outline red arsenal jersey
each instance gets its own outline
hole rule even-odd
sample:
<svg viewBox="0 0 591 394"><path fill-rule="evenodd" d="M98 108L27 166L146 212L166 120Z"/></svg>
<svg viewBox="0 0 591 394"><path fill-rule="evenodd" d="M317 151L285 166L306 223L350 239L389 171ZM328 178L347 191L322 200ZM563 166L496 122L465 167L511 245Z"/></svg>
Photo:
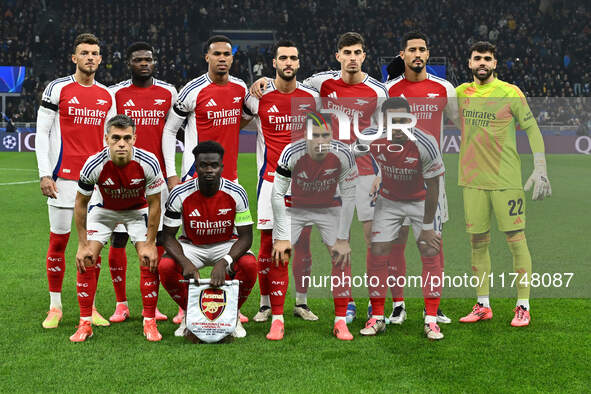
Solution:
<svg viewBox="0 0 591 394"><path fill-rule="evenodd" d="M156 157L151 153L138 148L133 148L131 161L122 167L116 166L110 157L109 147L106 147L100 152L88 158L80 173L78 191L82 194L89 196L93 193L94 188L96 184L100 193L100 203L106 209L119 211L139 209L147 206L145 196L160 193L162 188L165 183Z"/></svg>
<svg viewBox="0 0 591 394"><path fill-rule="evenodd" d="M152 86L144 88L133 85L131 79L109 87L115 97L116 106L118 114L124 114L134 119L136 126L136 141L135 146L148 151L156 155L165 178L166 180L166 175L162 151L162 133L169 111L176 100L177 92L174 86L154 78Z"/></svg>

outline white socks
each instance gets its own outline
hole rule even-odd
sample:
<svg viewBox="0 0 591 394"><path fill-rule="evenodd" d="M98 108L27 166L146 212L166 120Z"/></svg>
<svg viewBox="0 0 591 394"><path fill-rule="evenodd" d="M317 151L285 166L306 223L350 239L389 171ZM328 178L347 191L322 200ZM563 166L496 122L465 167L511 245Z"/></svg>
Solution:
<svg viewBox="0 0 591 394"><path fill-rule="evenodd" d="M55 308L62 310L61 296L61 292L49 292L50 298L50 309Z"/></svg>
<svg viewBox="0 0 591 394"><path fill-rule="evenodd" d="M334 321L335 325L338 321L342 321L346 322L346 317L344 317L336 316Z"/></svg>
<svg viewBox="0 0 591 394"><path fill-rule="evenodd" d="M270 296L268 295L261 295L260 301L260 305L261 307L265 306L270 307Z"/></svg>
<svg viewBox="0 0 591 394"><path fill-rule="evenodd" d="M477 302L481 304L482 304L483 308L484 307L490 308L490 305L489 296L478 296Z"/></svg>
<svg viewBox="0 0 591 394"><path fill-rule="evenodd" d="M529 299L518 299L516 303L516 307L521 306L519 305L523 306L528 312L530 310Z"/></svg>
<svg viewBox="0 0 591 394"><path fill-rule="evenodd" d="M302 293L296 292L296 305L300 305L304 304L307 305L307 293Z"/></svg>
<svg viewBox="0 0 591 394"><path fill-rule="evenodd" d="M276 321L274 320L279 320L283 323L284 322L284 318L283 315L272 315L272 322Z"/></svg>

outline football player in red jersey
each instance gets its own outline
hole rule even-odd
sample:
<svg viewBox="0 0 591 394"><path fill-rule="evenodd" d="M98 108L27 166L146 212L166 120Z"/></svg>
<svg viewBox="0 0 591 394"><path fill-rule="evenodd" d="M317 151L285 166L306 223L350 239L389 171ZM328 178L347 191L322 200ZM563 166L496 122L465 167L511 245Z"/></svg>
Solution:
<svg viewBox="0 0 591 394"><path fill-rule="evenodd" d="M362 65L366 58L365 39L357 32L347 32L340 36L337 43L337 52L335 56L341 67L340 71L328 71L315 74L303 81L303 84L314 88L320 92L324 106L330 109L339 109L350 114L351 119L356 113L359 117L359 131L369 127L374 124L373 115L380 102L387 98L387 91L383 84L362 71ZM359 177L356 193L356 201L357 217L363 224L364 234L367 246L371 237L371 222L373 218L373 208L369 196L377 186L376 172L377 168L370 157L366 156L357 158ZM309 267L311 260L309 251L304 248L302 243L294 245L294 259L293 266L296 283L301 281L297 279L300 273L309 272ZM253 95L260 97L265 88L265 79L258 79L252 86L250 90ZM351 323L356 316L356 305L352 299L348 306L347 323ZM296 291L296 304L306 303L306 289L302 287L301 291ZM356 140L352 138L344 143L352 143ZM338 135L338 130L336 126L333 131Z"/></svg>
<svg viewBox="0 0 591 394"><path fill-rule="evenodd" d="M357 180L357 169L354 156L347 145L333 138L330 120L317 113L309 113L308 117L312 122L312 126L307 135L312 134L307 139L303 138L286 146L279 159L272 191L272 202L275 225L273 231L273 261L276 266L287 265L291 251L291 245L298 243L303 229L313 223L317 226L332 258L331 287L335 308L335 316L333 333L339 340L352 340L353 337L347 327L346 320L347 307L351 294L351 271L349 234L355 206L355 187ZM276 315L274 311L270 332L266 335L268 340L282 340L284 333L283 315ZM297 280L305 280L303 276ZM280 291L287 291L286 287Z"/></svg>
<svg viewBox="0 0 591 394"><path fill-rule="evenodd" d="M124 114L134 119L136 126L136 147L147 150L156 156L166 180L162 150L162 137L164 125L168 114L177 97L177 92L174 86L155 78L154 73L156 62L152 46L145 42L137 42L130 45L127 50L127 60L132 78L109 87L115 98L117 113ZM123 226L118 226L113 233L109 255L109 266L117 302L115 311L109 319L112 322L122 322L130 315L126 294L126 279L127 259L125 251L125 246L129 238ZM160 238L161 223L157 239L157 246L160 257L164 252ZM156 309L156 319L162 321L168 318ZM168 189L163 187L161 200L166 201L168 194Z"/></svg>
<svg viewBox="0 0 591 394"><path fill-rule="evenodd" d="M442 272L439 259L440 233L434 226L434 221L439 193L439 178L445 171L441 155L434 137L418 129L407 127L413 138L412 140L400 129L394 129L391 141L387 140L387 131L371 128L364 130L363 134L374 137L372 141L359 141L365 145L369 145L369 150L379 164L382 177L382 185L376 200L375 216L372 227L371 251L367 261L367 276L379 278L378 282L370 281L369 290L372 312L364 328L360 331L361 335L372 336L385 331L384 306L387 289L390 284L402 285L405 278L398 275L388 275L392 243L398 236L404 220L409 219L420 252L423 265L422 280L422 287L426 308L424 331L429 340L438 340L444 338L437 324L437 312L441 294ZM408 113L410 109L408 102L399 96L388 99L382 106L385 125L390 112L395 117L391 120L396 124L407 123L408 119L396 114Z"/></svg>
<svg viewBox="0 0 591 394"><path fill-rule="evenodd" d="M281 153L287 144L303 137L306 112L315 111L319 103L319 94L315 89L304 86L295 79L300 66L299 51L293 41L283 40L275 43L273 63L276 73L275 80L269 80L269 85L260 99L248 94L245 103L245 111L256 117L258 131L257 138L257 151L258 185L257 189L258 215L257 228L262 232L258 258L258 270L261 299L260 308L253 320L257 322L267 321L270 315L282 316L285 297L289 280L288 265L272 265L272 243L273 213L271 205L271 192L278 160ZM306 302L295 304L294 315L307 320L317 320L318 318L309 308ZM309 249L309 231L299 239ZM296 283L296 291L301 288Z"/></svg>
<svg viewBox="0 0 591 394"><path fill-rule="evenodd" d="M92 307L97 285L95 268L101 250L118 224L123 224L135 245L140 261L140 286L144 311L143 333L149 341L159 341L162 337L156 328L155 311L158 297L157 250L155 245L161 210L161 188L166 187L157 158L151 153L133 146L136 138L134 120L124 115L117 115L108 121L105 139L107 147L94 155L90 156L80 171L75 207L75 221L78 233L78 250L76 254L77 280L77 292L80 309L80 323L76 332L69 338L73 342L82 342L93 335L91 323ZM98 201L88 209L91 196Z"/></svg>
<svg viewBox="0 0 591 394"><path fill-rule="evenodd" d="M89 32L77 36L74 42L72 61L77 66L74 75L56 79L48 84L43 93L37 117L36 152L42 194L47 197L50 227L49 247L47 252L46 265L50 297L50 309L46 318L41 325L45 328L57 328L62 316L61 291L66 266L64 253L69 239L76 195L76 184L80 170L88 157L101 149L104 145L105 121L115 114L114 98L107 88L93 79L102 59L98 38ZM93 308L93 325L110 325L101 315ZM96 272L97 278L100 271L100 260Z"/></svg>
<svg viewBox="0 0 591 394"><path fill-rule="evenodd" d="M230 39L224 36L213 36L207 41L205 59L208 64L208 72L188 82L181 90L165 125L162 144L169 190L180 182L176 172L175 163L176 133L187 118L184 140L185 146L183 155L180 180L184 181L189 178L194 176L196 169L192 150L200 141L211 140L219 142L225 148L223 177L237 182L237 162L239 143L239 132L242 126L248 123L251 117L245 114L242 109L247 90L246 85L241 79L228 75L233 61L233 51Z"/></svg>
<svg viewBox="0 0 591 394"><path fill-rule="evenodd" d="M173 188L167 201L163 229L163 242L166 252L159 264L159 272L162 285L181 308L186 311L188 298L188 284L179 282L184 276L199 279L199 269L205 266L214 266L211 275L211 284L218 287L228 278L240 280L238 308L243 305L256 281L256 259L249 249L252 243L252 223L246 191L238 184L221 177L223 166L224 149L219 143L212 141L204 141L194 148L193 153L196 165L197 176ZM233 337L245 337L246 333L239 319ZM175 333L176 337L185 335L186 317ZM177 241L176 234L182 225L182 234ZM236 227L237 237L232 233Z"/></svg>
<svg viewBox="0 0 591 394"><path fill-rule="evenodd" d="M388 82L386 86L390 97L403 96L409 101L411 111L417 119L417 128L431 135L436 139L440 152L442 151L442 135L444 123L444 115L458 125L458 109L455 89L451 83L428 72L426 67L429 57L429 41L426 35L420 32L407 32L401 40L401 46L400 55L404 62L404 73ZM405 275L406 265L404 250L408 236L409 222L406 221L399 234L398 239L394 241L390 258L394 264L390 266L396 275ZM402 324L406 318L406 312L404 300L404 289L399 287L391 288L393 299L393 310L388 322L395 324ZM448 212L444 176L440 176L440 181L438 207L435 217L435 227L442 231L444 223L448 221ZM438 309L437 322L446 324L451 323L451 319ZM443 270L444 263L443 248L440 248L440 259Z"/></svg>

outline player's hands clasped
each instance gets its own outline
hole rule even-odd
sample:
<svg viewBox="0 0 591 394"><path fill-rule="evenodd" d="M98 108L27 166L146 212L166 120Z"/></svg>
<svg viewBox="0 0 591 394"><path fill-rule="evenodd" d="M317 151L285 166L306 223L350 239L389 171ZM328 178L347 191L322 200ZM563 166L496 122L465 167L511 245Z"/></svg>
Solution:
<svg viewBox="0 0 591 394"><path fill-rule="evenodd" d="M51 177L47 176L40 178L40 187L43 195L52 198L57 198L57 196L58 190L55 182Z"/></svg>
<svg viewBox="0 0 591 394"><path fill-rule="evenodd" d="M96 262L96 258L92 252L91 248L86 244L84 245L79 245L76 255L76 267L78 272L82 273L86 272L86 267L93 266Z"/></svg>
<svg viewBox="0 0 591 394"><path fill-rule="evenodd" d="M422 256L429 257L435 256L439 253L441 242L441 236L433 230L422 230L418 239L417 242L419 250Z"/></svg>
<svg viewBox="0 0 591 394"><path fill-rule="evenodd" d="M275 240L273 246L272 257L276 267L278 267L280 263L284 265L288 264L291 253L291 242L288 240Z"/></svg>
<svg viewBox="0 0 591 394"><path fill-rule="evenodd" d="M348 240L343 240L337 239L334 245L330 248L331 256L335 264L342 269L351 264L351 248Z"/></svg>

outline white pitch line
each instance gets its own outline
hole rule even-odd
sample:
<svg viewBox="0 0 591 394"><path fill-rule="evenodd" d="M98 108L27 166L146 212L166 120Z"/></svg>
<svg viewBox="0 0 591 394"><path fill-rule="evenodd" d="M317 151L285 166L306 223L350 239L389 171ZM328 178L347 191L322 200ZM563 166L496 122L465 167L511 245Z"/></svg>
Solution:
<svg viewBox="0 0 591 394"><path fill-rule="evenodd" d="M17 171L29 171L34 172L39 171L35 169L31 169L13 168L0 168L0 170L4 171L8 170Z"/></svg>
<svg viewBox="0 0 591 394"><path fill-rule="evenodd" d="M39 182L39 180L33 180L29 181L14 182L4 183L0 183L0 186L15 185L23 184L27 184Z"/></svg>

